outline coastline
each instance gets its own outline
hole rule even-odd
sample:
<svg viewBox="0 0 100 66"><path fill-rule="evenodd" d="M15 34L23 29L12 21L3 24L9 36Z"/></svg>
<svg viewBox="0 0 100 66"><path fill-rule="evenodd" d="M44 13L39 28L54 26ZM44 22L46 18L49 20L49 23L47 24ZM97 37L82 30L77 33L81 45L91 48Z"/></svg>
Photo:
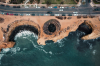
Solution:
<svg viewBox="0 0 100 66"><path fill-rule="evenodd" d="M57 18L54 16L16 16L4 15L0 15L0 17L4 19L4 22L2 23L0 23L0 28L1 28L5 29L5 33L2 32L4 31L0 30L0 39L3 43L4 40L3 37L6 39L5 42L9 42L9 39L8 41L10 34L11 36L11 33L15 28L16 27L20 25L31 25L38 29L38 37L39 37L37 41L38 44L41 45L46 45L45 42L45 41L50 40L54 40L52 41L57 42L57 40L61 39L68 36L70 32L76 31L80 24L81 26L82 22L83 24L85 20L86 21L88 22L85 22L91 26L93 30L92 33L82 37L83 40L88 40L98 38L100 35L100 25L99 27L100 23L99 18L100 17L96 16L92 18L88 17L86 18L80 17L82 18L77 18L77 16L66 16L67 19L66 19L61 20ZM60 24L61 26L59 31L55 31L55 32L51 34L53 35L47 35L46 32L45 34L43 29L44 23L45 23L50 20L53 19L57 20ZM10 25L9 29L7 32L8 26L9 25ZM71 17L71 19L69 19L67 18ZM2 49L1 47L0 49ZM5 34L5 37L4 35ZM2 46L2 43L1 44Z"/></svg>

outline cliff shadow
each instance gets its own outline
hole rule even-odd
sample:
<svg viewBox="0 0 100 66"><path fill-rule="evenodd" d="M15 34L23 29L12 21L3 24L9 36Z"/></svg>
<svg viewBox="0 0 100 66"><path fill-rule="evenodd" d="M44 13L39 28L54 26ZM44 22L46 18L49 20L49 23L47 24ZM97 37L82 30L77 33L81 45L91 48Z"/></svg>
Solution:
<svg viewBox="0 0 100 66"><path fill-rule="evenodd" d="M40 30L40 26L36 23L34 21L28 20L17 20L9 24L7 28L7 32L5 34L5 40L3 40L7 42L11 41L15 42L14 37L15 39L15 37L17 33L27 30L25 31L30 31L34 33L39 36L41 31Z"/></svg>
<svg viewBox="0 0 100 66"><path fill-rule="evenodd" d="M85 21L81 24L80 24L77 30L85 33L85 35L81 35L80 38L86 35L91 34L93 30L92 25L93 24L91 24L86 21Z"/></svg>
<svg viewBox="0 0 100 66"><path fill-rule="evenodd" d="M15 42L14 38L16 35L18 33L24 30L24 31L27 30L33 32L37 35L38 35L38 28L37 30L34 26L30 25L21 25L16 27L14 27L16 28L12 31L10 36L9 37L9 41L14 41Z"/></svg>

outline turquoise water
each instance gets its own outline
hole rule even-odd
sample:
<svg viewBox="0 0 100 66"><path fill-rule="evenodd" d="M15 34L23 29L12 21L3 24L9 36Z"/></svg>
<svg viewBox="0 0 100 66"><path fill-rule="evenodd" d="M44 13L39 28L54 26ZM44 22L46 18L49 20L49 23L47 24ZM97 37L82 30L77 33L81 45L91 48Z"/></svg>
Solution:
<svg viewBox="0 0 100 66"><path fill-rule="evenodd" d="M3 50L0 55L1 60L1 64L0 65L3 66L100 66L99 62L100 60L99 55L100 57L99 46L100 48L99 42L100 44L99 39L97 42L97 39L86 41L80 40L80 36L85 34L83 33L78 31L70 33L68 37L66 37L63 39L59 40L55 43L52 41L46 41L46 45L45 46L39 45L38 46L37 41L38 37L36 35L29 31L23 31L25 32L18 33L15 37L16 45L12 48L3 49Z"/></svg>

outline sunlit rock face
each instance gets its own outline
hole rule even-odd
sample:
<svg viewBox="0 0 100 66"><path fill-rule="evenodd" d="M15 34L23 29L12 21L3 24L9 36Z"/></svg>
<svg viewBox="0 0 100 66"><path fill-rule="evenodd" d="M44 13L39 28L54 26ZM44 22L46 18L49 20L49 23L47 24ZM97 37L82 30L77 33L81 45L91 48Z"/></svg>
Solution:
<svg viewBox="0 0 100 66"><path fill-rule="evenodd" d="M0 50L1 52L2 48L10 48L14 46L15 44L16 43L12 41L10 42L6 42L0 41Z"/></svg>

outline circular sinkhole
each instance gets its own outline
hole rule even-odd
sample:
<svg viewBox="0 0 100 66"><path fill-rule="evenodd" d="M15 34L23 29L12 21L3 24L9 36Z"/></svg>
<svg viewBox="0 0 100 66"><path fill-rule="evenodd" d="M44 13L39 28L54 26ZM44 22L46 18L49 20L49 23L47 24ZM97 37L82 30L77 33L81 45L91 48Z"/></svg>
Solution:
<svg viewBox="0 0 100 66"><path fill-rule="evenodd" d="M48 27L48 30L51 32L55 32L56 30L56 26L54 24L50 24Z"/></svg>
<svg viewBox="0 0 100 66"><path fill-rule="evenodd" d="M54 34L54 33L59 31L61 27L60 22L55 19L50 19L52 20L48 20L48 21L44 23L43 30L45 34L50 35Z"/></svg>

